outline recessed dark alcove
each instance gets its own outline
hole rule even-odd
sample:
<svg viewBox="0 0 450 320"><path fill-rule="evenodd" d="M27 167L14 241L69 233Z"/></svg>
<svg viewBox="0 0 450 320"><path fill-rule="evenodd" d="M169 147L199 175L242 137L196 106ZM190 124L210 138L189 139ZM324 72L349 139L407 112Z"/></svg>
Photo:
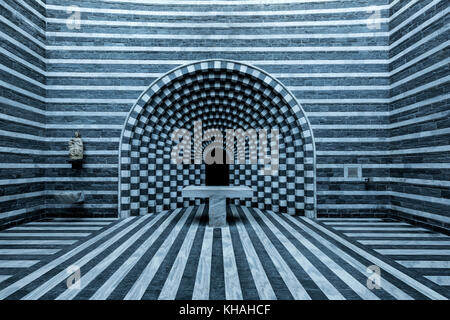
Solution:
<svg viewBox="0 0 450 320"><path fill-rule="evenodd" d="M229 186L229 176L230 174L229 169L229 165L225 164L214 164L210 165L205 165L205 182L206 186Z"/></svg>
<svg viewBox="0 0 450 320"><path fill-rule="evenodd" d="M230 176L229 166L226 162L226 154L224 151L224 157L222 165L217 163L208 165L209 164L205 164L205 186L229 186L229 174ZM210 155L215 156L215 150L212 150Z"/></svg>

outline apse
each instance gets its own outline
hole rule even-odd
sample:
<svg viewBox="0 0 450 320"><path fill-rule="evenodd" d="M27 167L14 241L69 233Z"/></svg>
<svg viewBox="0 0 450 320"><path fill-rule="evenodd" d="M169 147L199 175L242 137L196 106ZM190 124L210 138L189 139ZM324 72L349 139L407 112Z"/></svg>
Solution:
<svg viewBox="0 0 450 320"><path fill-rule="evenodd" d="M314 139L309 123L302 108L295 98L282 83L262 70L246 64L225 60L207 60L178 67L157 80L144 92L127 117L122 134L120 148L120 160L119 213L121 217L159 212L180 207L200 204L201 200L183 198L180 191L187 185L206 185L206 174L210 169L219 170L222 175L221 181L215 182L208 179L208 183L248 186L254 190L254 198L233 200L236 204L295 215L315 216L315 170ZM183 129L194 137L194 123L201 123L203 131L217 130L223 132L231 129L246 133L254 131L259 135L268 132L279 132L278 149L271 148L270 152L277 153L276 171L266 175L259 174L265 169L263 164L249 162L249 154L246 155L246 162L234 162L228 165L206 168L204 162L194 161L190 163L177 164L170 160L173 147L172 132ZM236 152L230 151L232 158L237 158Z"/></svg>

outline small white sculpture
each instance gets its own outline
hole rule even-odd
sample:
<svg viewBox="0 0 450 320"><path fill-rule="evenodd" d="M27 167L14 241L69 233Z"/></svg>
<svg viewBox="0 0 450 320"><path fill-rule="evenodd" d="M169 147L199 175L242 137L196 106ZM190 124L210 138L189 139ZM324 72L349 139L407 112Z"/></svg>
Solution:
<svg viewBox="0 0 450 320"><path fill-rule="evenodd" d="M79 132L75 132L75 137L70 140L69 143L69 153L70 159L75 161L79 161L83 159L83 142L82 140Z"/></svg>

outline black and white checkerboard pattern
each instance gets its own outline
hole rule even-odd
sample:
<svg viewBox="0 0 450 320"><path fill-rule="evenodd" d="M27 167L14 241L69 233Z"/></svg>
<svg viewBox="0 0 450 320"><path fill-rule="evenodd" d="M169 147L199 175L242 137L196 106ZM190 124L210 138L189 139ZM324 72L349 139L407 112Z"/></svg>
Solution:
<svg viewBox="0 0 450 320"><path fill-rule="evenodd" d="M172 164L170 159L172 147L171 136L175 129L184 128L193 133L194 122L202 120L203 130L218 129L224 132L227 129L278 129L280 133L279 171L278 175L268 176L257 175L262 165L245 164L232 166L230 180L234 185L248 185L255 189L254 199L237 200L235 204L242 204L283 213L315 215L315 172L314 142L311 128L303 110L294 97L282 84L263 71L253 67L232 61L218 60L207 60L178 67L153 83L131 110L122 135L120 153L120 213L122 217L158 212L184 206L200 204L200 200L181 198L181 191L184 186L204 184L204 169L201 164L183 165Z"/></svg>

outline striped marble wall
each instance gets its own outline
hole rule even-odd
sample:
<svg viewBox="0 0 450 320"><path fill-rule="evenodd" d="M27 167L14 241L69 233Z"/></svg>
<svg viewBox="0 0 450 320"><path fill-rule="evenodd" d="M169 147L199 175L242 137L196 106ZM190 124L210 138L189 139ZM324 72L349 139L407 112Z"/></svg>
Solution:
<svg viewBox="0 0 450 320"><path fill-rule="evenodd" d="M81 130L85 140L87 152L86 169L76 173L68 167L62 168L66 157L56 154L48 161L56 165L47 169L48 191L76 189L87 192L86 212L98 214L115 212L117 200L117 160L118 140L126 113L148 85L160 75L181 64L196 60L218 58L237 60L256 65L279 79L292 90L306 111L313 126L317 143L318 181L318 214L363 214L386 213L389 205L388 182L379 182L370 186L371 190L367 191L363 182L344 178L344 163L362 163L364 176L387 178L389 171L383 151L389 149L385 127L389 124L389 35L388 28L389 6L387 0L330 1L79 1L52 0L47 2L48 88L47 118L48 136L52 141L51 152L60 152L67 146L60 138L69 139L75 128ZM66 24L68 7L75 4L81 8L81 30L69 30ZM379 12L375 25L368 24L368 19ZM50 202L50 206L58 211L62 205ZM378 9L374 14L369 8Z"/></svg>
<svg viewBox="0 0 450 320"><path fill-rule="evenodd" d="M450 138L449 75L450 63L449 38L450 32L449 1L421 0L419 1L394 1L391 11L390 27L391 31L390 46L391 100L390 121L391 162L390 170L391 196L393 213L405 217L437 226L450 225Z"/></svg>
<svg viewBox="0 0 450 320"><path fill-rule="evenodd" d="M26 217L31 219L44 212L45 208L45 172L47 164L48 152L45 135L45 99L46 91L45 78L46 70L45 59L46 55L45 42L45 10L43 6L35 1L1 0L0 5L0 32L1 36L0 55L0 63L1 67L0 76L0 225L5 225L13 223Z"/></svg>
<svg viewBox="0 0 450 320"><path fill-rule="evenodd" d="M150 83L164 73L182 64L197 60L217 58L237 60L252 64L270 73L281 81L294 93L306 112L314 130L317 146L317 206L319 215L369 215L390 213L391 195L397 208L407 208L403 195L410 196L410 182L393 182L394 177L409 177L408 169L401 169L405 162L412 162L399 151L401 143L414 144L397 129L414 130L413 126L396 125L400 121L416 116L396 111L405 106L422 110L422 104L415 106L398 95L410 92L410 84L415 82L419 88L426 83L421 70L435 65L436 61L415 69L402 67L413 62L410 47L419 46L418 39L438 32L437 25L446 26L440 9L437 15L430 16L427 11L442 7L446 0L277 0L195 1L151 0L47 0L45 5L41 0L4 0L0 5L2 12L2 33L14 32L15 36L2 41L2 59L10 59L9 65L21 76L5 75L4 79L16 85L8 89L23 104L22 108L2 103L2 113L22 112L24 120L28 112L34 121L46 122L45 140L36 132L30 132L20 141L29 148L48 142L48 148L31 159L28 155L7 153L3 161L16 168L42 163L42 169L15 170L15 178L32 170L26 177L40 174L39 179L45 181L48 213L73 212L97 215L117 214L117 181L119 136L127 113ZM67 142L75 130L80 130L85 142L86 154L85 168L80 171L72 170L66 156ZM86 202L82 207L58 203L53 195L80 189L86 193ZM370 177L368 185L363 180L345 177L343 168L347 163L361 166L363 178ZM46 111L36 112L38 101L28 95L30 90L46 93ZM81 17L79 30L67 21L74 14L70 6L77 6ZM417 22L402 24L427 6L431 5ZM23 57L12 48L17 40L29 56ZM430 158L424 155L423 161L415 160L420 172ZM423 46L415 51L416 56L427 54L425 40ZM36 39L32 35L43 28L46 20L46 32ZM446 197L442 189L432 187L442 193L432 197L438 201ZM433 80L446 80L433 71ZM26 181L27 188L43 185ZM423 33L428 23L433 26L428 33ZM429 104L427 114L436 114ZM436 83L436 92L445 88ZM9 185L11 176L3 177ZM2 205L1 212L11 211ZM2 137L2 146L9 140ZM12 28L5 25L17 22Z"/></svg>

